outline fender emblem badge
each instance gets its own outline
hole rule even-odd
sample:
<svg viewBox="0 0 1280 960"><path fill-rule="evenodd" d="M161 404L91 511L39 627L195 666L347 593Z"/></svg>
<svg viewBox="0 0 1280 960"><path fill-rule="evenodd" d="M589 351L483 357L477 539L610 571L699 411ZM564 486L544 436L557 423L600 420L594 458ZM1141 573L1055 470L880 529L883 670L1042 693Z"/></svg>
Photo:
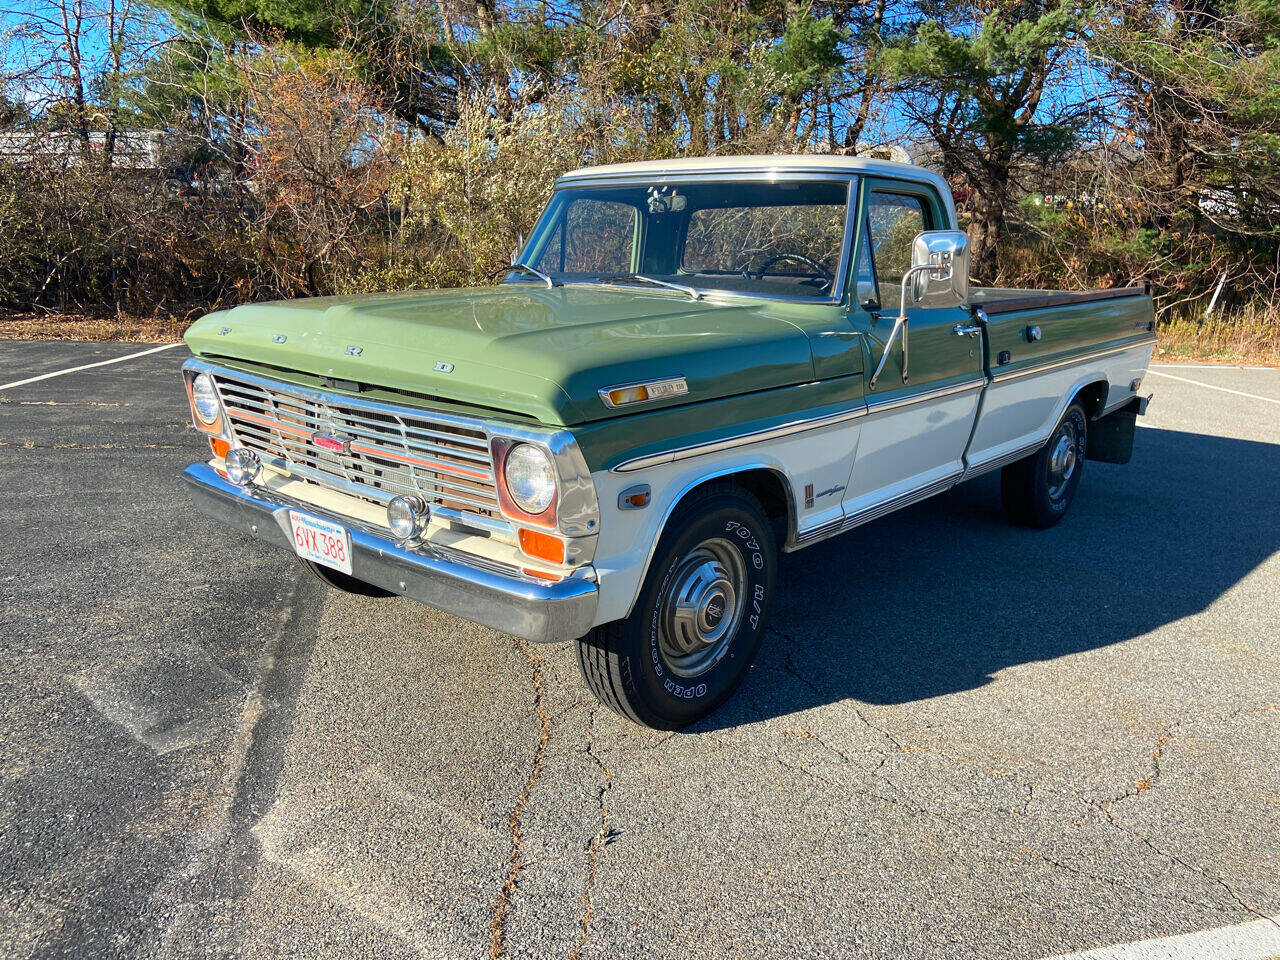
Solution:
<svg viewBox="0 0 1280 960"><path fill-rule="evenodd" d="M433 370L436 372L447 374L452 373L455 368L453 363L443 361L436 361Z"/></svg>
<svg viewBox="0 0 1280 960"><path fill-rule="evenodd" d="M348 345L345 350L345 354L348 356L358 357L362 355L362 347L354 345Z"/></svg>
<svg viewBox="0 0 1280 960"><path fill-rule="evenodd" d="M282 344L286 342L287 336L283 334L274 335L272 339L274 343L278 344Z"/></svg>

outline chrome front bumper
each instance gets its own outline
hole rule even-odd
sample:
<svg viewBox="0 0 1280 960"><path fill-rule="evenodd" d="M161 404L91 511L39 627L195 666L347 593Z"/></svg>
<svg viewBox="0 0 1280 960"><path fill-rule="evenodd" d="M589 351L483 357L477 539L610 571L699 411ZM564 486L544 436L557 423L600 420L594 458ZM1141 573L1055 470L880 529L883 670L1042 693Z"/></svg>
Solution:
<svg viewBox="0 0 1280 960"><path fill-rule="evenodd" d="M362 581L513 636L535 642L554 642L584 637L593 624L597 601L597 584L585 579L568 579L554 583L533 582L489 571L453 559L407 551L393 542L350 525L353 576ZM293 509L323 517L327 514L301 505L288 503L257 487L250 492L224 479L208 465L200 462L183 472L195 506L205 514L268 543L293 550L288 511Z"/></svg>

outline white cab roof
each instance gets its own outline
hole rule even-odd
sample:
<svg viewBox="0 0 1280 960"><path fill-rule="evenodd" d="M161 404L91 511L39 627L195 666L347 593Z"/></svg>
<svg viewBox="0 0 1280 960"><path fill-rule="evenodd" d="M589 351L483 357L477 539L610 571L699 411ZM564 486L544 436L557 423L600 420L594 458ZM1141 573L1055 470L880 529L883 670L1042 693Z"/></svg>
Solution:
<svg viewBox="0 0 1280 960"><path fill-rule="evenodd" d="M723 173L746 174L757 172L765 175L797 172L816 173L863 174L928 184L937 189L954 223L954 207L950 187L940 175L914 165L865 157L797 154L709 157L646 161L585 167L564 174L556 183L635 177L647 177L659 180L668 176L710 175Z"/></svg>

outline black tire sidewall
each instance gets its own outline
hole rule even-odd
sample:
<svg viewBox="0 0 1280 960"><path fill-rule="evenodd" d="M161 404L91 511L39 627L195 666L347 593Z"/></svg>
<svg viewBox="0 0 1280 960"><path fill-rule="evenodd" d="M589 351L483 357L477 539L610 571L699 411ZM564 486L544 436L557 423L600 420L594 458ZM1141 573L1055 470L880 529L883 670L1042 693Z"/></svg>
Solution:
<svg viewBox="0 0 1280 960"><path fill-rule="evenodd" d="M776 587L777 560L772 531L763 513L747 500L728 493L700 503L695 514L675 515L667 528L674 532L660 543L649 576L625 634L627 643L616 653L630 662L624 673L629 676L641 701L657 714L644 720L658 726L680 726L706 715L725 701L741 682L760 648ZM663 598L680 560L701 543L717 536L729 541L741 553L746 572L746 608L742 621L722 658L704 674L686 679L671 673L663 661L659 647L658 632Z"/></svg>

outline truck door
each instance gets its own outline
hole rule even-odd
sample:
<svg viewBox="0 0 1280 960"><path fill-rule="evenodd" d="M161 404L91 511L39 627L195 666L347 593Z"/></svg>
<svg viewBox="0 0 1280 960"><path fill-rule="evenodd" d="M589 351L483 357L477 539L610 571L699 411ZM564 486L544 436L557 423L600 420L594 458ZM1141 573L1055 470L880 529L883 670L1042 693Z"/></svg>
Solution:
<svg viewBox="0 0 1280 960"><path fill-rule="evenodd" d="M854 274L858 288L851 321L862 335L867 353L865 372L867 409L844 503L846 521L866 519L951 485L963 473L963 455L972 430L984 377L981 338L965 332L972 322L966 309L907 307L907 368L904 375L902 342L886 344L900 308L902 276L911 265L911 242L921 230L951 228L938 195L926 184L866 178L862 185ZM873 390L869 381L887 346L890 355Z"/></svg>

